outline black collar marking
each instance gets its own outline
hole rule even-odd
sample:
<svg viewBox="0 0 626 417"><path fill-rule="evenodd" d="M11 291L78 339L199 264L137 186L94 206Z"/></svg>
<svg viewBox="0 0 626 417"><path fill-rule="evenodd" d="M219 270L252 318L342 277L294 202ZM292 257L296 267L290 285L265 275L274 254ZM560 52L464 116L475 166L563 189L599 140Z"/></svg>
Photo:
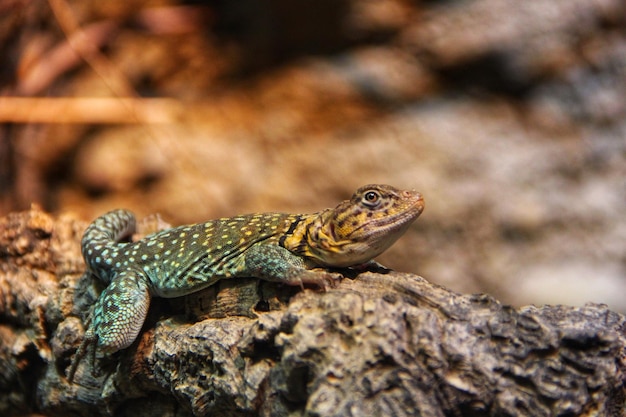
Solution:
<svg viewBox="0 0 626 417"><path fill-rule="evenodd" d="M287 231L280 237L279 242L278 242L280 246L284 248L284 244L286 239L289 235L292 235L298 225L302 220L302 216L297 216L295 220L292 223Z"/></svg>

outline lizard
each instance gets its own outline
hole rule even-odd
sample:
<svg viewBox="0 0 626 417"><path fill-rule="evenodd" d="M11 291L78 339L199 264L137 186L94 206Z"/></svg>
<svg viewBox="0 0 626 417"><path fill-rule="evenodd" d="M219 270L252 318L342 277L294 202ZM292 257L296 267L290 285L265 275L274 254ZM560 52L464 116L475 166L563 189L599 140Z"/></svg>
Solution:
<svg viewBox="0 0 626 417"><path fill-rule="evenodd" d="M86 321L86 331L71 363L68 378L70 383L89 345L94 345L92 363L98 351L105 356L129 347L137 337L145 321L152 296L170 298L182 296L204 289L222 279L250 277L297 286L314 285L325 289L342 276L319 268L343 268L367 264L393 244L423 211L425 202L419 192L398 190L390 185L373 185L361 186L351 197L334 207L310 214L258 213L220 219L162 230L135 242L120 242L135 232L136 221L133 213L123 209L114 210L101 216L88 226L81 241L81 249L88 271L106 284Z"/></svg>

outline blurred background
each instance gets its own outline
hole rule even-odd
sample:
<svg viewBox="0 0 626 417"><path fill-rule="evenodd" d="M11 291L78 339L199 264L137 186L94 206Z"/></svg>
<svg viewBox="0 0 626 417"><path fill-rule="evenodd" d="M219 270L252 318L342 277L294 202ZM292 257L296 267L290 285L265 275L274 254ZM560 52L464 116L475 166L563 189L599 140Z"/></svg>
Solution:
<svg viewBox="0 0 626 417"><path fill-rule="evenodd" d="M140 1L0 0L0 215L29 208L33 202L54 213L90 220L110 209L126 206L142 216L157 212L173 225L256 211L310 212L335 205L365 183L386 183L423 192L427 209L400 242L377 260L393 269L415 273L459 292L487 292L512 305L599 302L626 313L626 3L622 0L483 0L413 1L391 0Z"/></svg>

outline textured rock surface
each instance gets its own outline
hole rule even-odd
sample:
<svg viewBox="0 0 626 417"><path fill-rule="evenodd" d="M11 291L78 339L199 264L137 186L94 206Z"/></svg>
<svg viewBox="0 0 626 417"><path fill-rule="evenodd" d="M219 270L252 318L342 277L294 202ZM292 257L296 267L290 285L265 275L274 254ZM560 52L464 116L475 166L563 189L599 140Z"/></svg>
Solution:
<svg viewBox="0 0 626 417"><path fill-rule="evenodd" d="M510 308L485 295L461 295L432 284L417 275L393 272L350 274L339 285L327 292L294 289L250 280L224 283L217 288L182 299L155 300L139 341L123 352L96 361L100 374L93 376L88 359L80 365L73 386L63 377L82 334L81 318L97 296L92 278L83 275L79 249L79 233L85 224L67 217L57 218L35 209L0 219L0 376L0 412L4 415L39 413L46 415L195 416L306 416L392 415L423 416L464 415L497 416L624 416L625 318L602 305ZM204 305L204 318L198 316L198 307Z"/></svg>

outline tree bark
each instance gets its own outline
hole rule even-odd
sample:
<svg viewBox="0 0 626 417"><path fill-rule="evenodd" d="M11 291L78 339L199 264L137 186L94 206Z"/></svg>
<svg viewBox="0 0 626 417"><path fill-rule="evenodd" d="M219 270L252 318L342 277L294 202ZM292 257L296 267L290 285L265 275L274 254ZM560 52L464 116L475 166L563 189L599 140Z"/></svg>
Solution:
<svg viewBox="0 0 626 417"><path fill-rule="evenodd" d="M82 323L102 287L96 279L85 273L78 243L86 224L66 216L55 218L35 208L27 212L12 214L0 220L0 414L5 415L166 416L625 416L624 374L625 318L602 305L525 307L517 309L504 306L488 295L461 295L431 283L416 275L389 271L385 273L342 271L347 275L338 286L325 292L314 289L303 290L251 279L223 281L205 291L176 299L154 299L143 331L131 348L92 362L88 355L80 363L73 385L65 377L84 330Z"/></svg>

